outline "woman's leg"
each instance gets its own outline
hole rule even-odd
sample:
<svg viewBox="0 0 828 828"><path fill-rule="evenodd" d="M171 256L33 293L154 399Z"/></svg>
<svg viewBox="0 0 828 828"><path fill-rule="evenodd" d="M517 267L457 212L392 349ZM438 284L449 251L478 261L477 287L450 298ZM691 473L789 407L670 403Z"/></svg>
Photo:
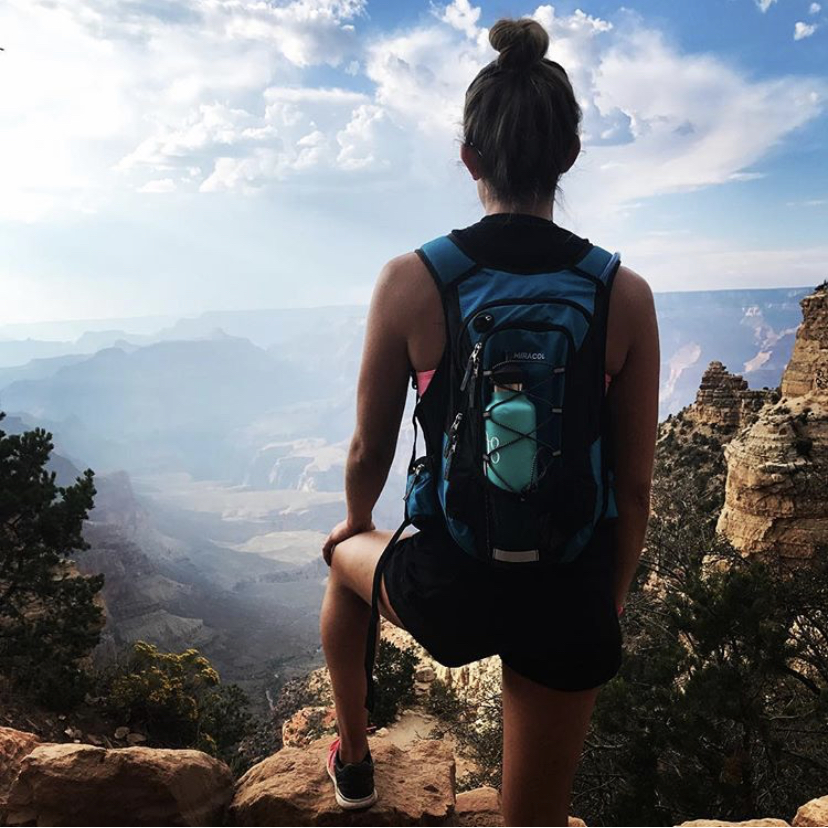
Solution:
<svg viewBox="0 0 828 828"><path fill-rule="evenodd" d="M333 688L340 743L340 757L345 763L362 761L367 751L367 713L364 702L367 689L364 662L373 578L378 559L392 536L391 532L371 531L354 536L336 545L332 558L329 578L322 606L320 622L322 643ZM403 626L390 606L383 582L380 597L380 613L398 626Z"/></svg>
<svg viewBox="0 0 828 828"><path fill-rule="evenodd" d="M504 664L503 668L503 725L504 729L502 807L506 826L567 826L572 786L598 689L572 692L551 689L525 678Z"/></svg>

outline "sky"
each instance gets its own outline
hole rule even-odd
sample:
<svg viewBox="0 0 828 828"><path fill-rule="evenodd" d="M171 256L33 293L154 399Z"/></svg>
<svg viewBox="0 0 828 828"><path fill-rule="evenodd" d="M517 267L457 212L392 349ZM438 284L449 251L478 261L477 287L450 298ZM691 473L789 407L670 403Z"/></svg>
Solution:
<svg viewBox="0 0 828 828"><path fill-rule="evenodd" d="M817 285L828 274L828 0L644 0L547 3L395 0L3 0L0 14L0 324L66 319L195 314L206 310L367 303L377 274L387 260L483 215L472 180L459 161L463 95L478 70L496 56L487 40L488 27L500 17L533 16L551 33L549 56L566 66L583 110L582 156L562 182L555 221L613 251L657 291Z"/></svg>

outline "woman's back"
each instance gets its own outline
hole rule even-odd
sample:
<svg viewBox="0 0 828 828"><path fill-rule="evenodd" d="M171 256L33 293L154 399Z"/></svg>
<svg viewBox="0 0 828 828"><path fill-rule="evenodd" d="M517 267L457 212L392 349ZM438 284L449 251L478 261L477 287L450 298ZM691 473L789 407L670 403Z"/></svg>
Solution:
<svg viewBox="0 0 828 828"><path fill-rule="evenodd" d="M411 366L416 373L436 370L445 347L445 323L441 301L433 281L424 264L415 253L411 252L391 260L381 275L375 299L383 304L379 310L398 335L404 337ZM477 260L508 270L526 268L564 266L589 242L570 233L549 220L534 215L497 213L489 215L467 228L453 231ZM650 290L646 281L622 264L614 280L610 303L606 351L606 372L612 379L621 373L629 349L646 316L646 298ZM380 289L383 281L387 282L387 290Z"/></svg>

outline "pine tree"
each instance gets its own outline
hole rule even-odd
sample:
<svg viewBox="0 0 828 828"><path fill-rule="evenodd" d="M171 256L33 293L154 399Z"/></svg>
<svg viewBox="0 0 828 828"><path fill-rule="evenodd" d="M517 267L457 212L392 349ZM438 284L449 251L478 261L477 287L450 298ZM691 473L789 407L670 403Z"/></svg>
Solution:
<svg viewBox="0 0 828 828"><path fill-rule="evenodd" d="M86 678L82 663L99 640L104 615L95 598L103 586L103 576L81 576L74 568L71 555L88 547L82 536L83 523L92 507L95 493L92 470L87 469L71 486L57 486L55 473L46 467L53 449L52 434L38 428L13 436L0 430L0 674L13 688L51 706L69 707L82 697Z"/></svg>

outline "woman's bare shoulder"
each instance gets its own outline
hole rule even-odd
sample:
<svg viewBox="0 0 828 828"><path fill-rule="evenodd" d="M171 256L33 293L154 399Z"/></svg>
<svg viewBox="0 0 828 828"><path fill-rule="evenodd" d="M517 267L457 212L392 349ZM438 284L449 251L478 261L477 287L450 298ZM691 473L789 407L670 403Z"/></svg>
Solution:
<svg viewBox="0 0 828 828"><path fill-rule="evenodd" d="M645 278L627 266L620 265L613 281L611 299L612 305L621 304L629 312L635 311L645 312L652 306L654 301L651 287Z"/></svg>
<svg viewBox="0 0 828 828"><path fill-rule="evenodd" d="M389 310L393 308L403 312L416 311L437 301L439 306L439 296L433 281L425 265L415 252L408 252L390 259L381 269L375 288L375 300L381 303Z"/></svg>

